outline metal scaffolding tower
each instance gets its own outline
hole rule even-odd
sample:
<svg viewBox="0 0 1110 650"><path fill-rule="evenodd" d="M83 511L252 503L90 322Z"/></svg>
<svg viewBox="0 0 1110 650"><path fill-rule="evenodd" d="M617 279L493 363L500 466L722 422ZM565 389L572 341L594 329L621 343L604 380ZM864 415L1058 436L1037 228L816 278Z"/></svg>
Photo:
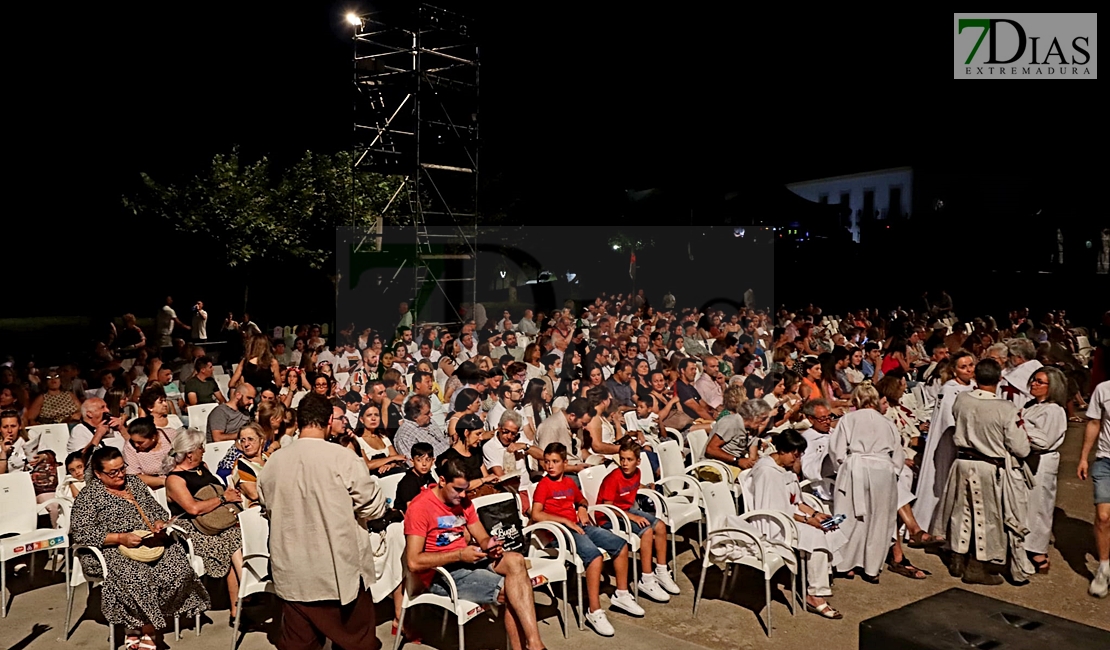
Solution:
<svg viewBox="0 0 1110 650"><path fill-rule="evenodd" d="M460 302L468 299L473 306L477 299L478 144L478 90L479 62L474 23L458 14L425 4L413 5L395 13L378 11L361 15L354 39L353 71L355 94L354 119L354 169L404 176L404 181L383 213L393 207L415 230L413 309L417 311L438 291L446 299L448 317L461 321ZM375 233L369 233L364 242L381 233L380 224ZM446 271L454 264L457 272Z"/></svg>

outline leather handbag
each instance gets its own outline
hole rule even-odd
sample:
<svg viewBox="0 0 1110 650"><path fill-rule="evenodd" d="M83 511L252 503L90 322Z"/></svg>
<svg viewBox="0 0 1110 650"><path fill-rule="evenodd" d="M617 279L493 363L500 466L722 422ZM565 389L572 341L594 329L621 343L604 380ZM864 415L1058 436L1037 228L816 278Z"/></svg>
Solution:
<svg viewBox="0 0 1110 650"><path fill-rule="evenodd" d="M234 503L226 503L210 512L195 516L193 522L196 529L202 534L214 536L238 524L238 515L242 510L240 504ZM220 497L221 493L218 487L214 485L205 485L193 496L196 500L201 501Z"/></svg>

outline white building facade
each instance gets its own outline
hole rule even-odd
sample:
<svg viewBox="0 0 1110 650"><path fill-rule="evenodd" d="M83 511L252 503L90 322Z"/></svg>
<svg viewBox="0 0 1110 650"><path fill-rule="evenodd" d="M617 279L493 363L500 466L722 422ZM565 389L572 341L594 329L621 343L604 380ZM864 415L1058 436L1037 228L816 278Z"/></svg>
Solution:
<svg viewBox="0 0 1110 650"><path fill-rule="evenodd" d="M802 198L819 203L848 205L851 209L851 222L845 225L852 233L853 241L859 243L861 224L869 214L876 220L908 217L913 205L914 173L911 167L900 167L834 177L810 180L787 184L787 188Z"/></svg>

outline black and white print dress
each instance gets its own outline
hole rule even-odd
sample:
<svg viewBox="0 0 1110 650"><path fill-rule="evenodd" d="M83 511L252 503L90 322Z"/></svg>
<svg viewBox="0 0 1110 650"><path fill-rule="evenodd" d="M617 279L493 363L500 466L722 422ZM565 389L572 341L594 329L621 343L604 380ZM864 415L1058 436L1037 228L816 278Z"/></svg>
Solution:
<svg viewBox="0 0 1110 650"><path fill-rule="evenodd" d="M134 630L150 623L155 629L165 629L175 616L192 617L207 610L210 604L209 596L187 559L186 551L180 543L169 546L157 562L149 564L127 558L114 546L103 546L106 535L148 529L135 504L109 493L99 479L92 476L74 502L70 532L72 543L100 548L109 572L102 585L102 612L109 622ZM126 485L151 522L168 520L169 515L156 501L145 484L136 476L128 476ZM87 577L102 577L100 564L90 552L78 550L77 554Z"/></svg>

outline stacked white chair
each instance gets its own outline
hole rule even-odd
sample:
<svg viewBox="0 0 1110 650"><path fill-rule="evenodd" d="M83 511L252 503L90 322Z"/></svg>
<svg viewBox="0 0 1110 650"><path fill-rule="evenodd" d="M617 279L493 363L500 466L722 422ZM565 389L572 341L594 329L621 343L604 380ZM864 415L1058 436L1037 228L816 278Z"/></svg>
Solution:
<svg viewBox="0 0 1110 650"><path fill-rule="evenodd" d="M207 422L210 414L219 404L205 404L201 405L188 406L187 413L189 424L189 428L198 431L207 432Z"/></svg>
<svg viewBox="0 0 1110 650"><path fill-rule="evenodd" d="M29 426L26 430L30 441L37 441L36 450L41 451L48 449L54 451L58 461L64 463L66 457L70 432L68 425L63 423Z"/></svg>

